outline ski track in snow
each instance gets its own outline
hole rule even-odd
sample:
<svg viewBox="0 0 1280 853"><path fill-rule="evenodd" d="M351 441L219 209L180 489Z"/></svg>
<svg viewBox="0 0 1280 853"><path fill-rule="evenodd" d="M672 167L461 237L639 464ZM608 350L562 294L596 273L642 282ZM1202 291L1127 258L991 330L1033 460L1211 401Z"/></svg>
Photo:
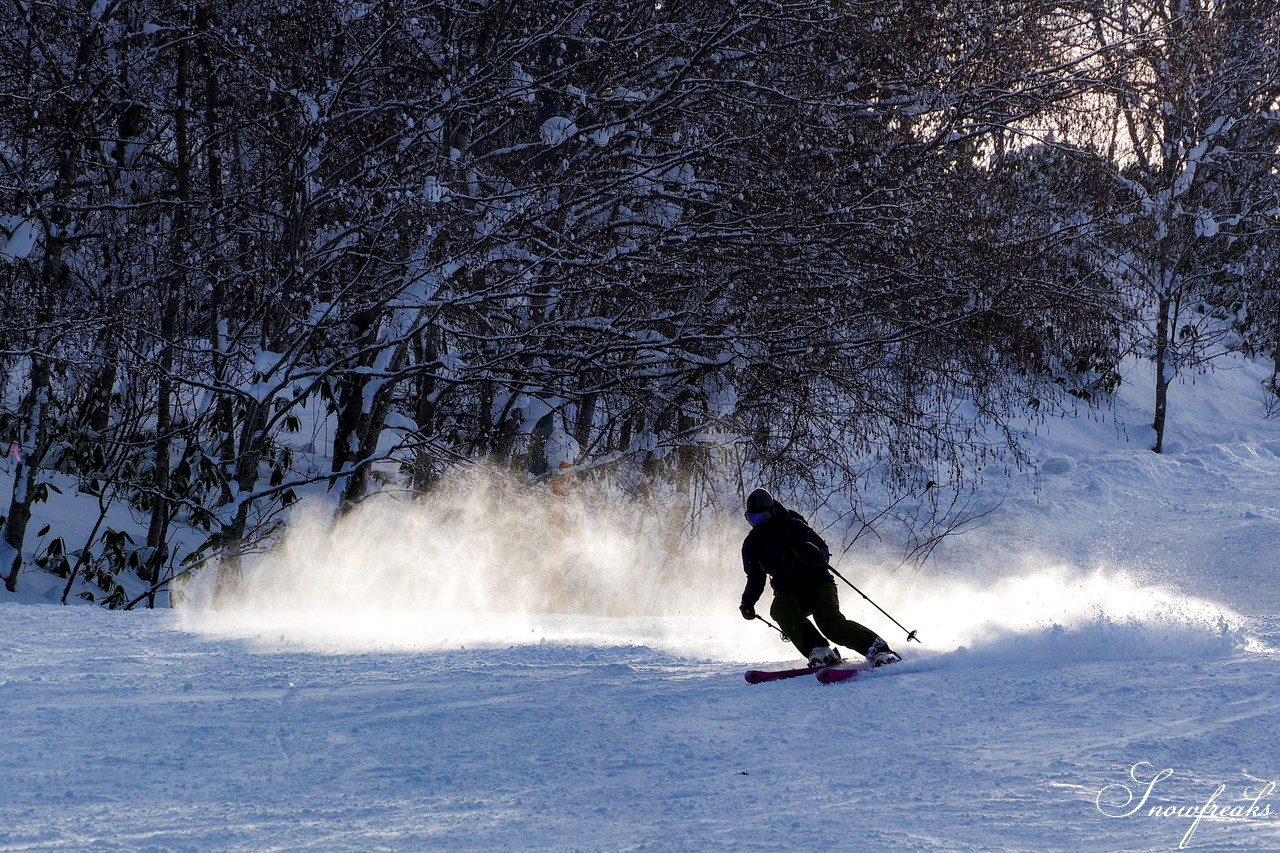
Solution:
<svg viewBox="0 0 1280 853"><path fill-rule="evenodd" d="M1221 782L1233 789L1280 772L1280 686L1272 652L1240 652L1213 659L1058 663L974 662L962 652L919 658L851 683L823 686L808 678L746 686L739 664L682 659L643 647L518 646L502 650L329 654L205 637L184 631L172 615L2 605L0 611L6 756L0 775L0 850L432 850L436 849L659 850L1174 850L1191 820L1102 816L1093 799L1140 760L1177 770L1162 801L1196 806ZM1204 821L1197 830L1198 850L1275 849L1280 843L1277 820Z"/></svg>

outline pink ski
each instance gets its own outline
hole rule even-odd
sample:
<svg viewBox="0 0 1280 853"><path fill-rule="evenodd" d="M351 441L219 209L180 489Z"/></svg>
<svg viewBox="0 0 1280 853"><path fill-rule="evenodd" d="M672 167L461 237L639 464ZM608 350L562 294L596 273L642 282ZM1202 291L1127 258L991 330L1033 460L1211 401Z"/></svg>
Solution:
<svg viewBox="0 0 1280 853"><path fill-rule="evenodd" d="M861 664L852 666L833 666L824 668L818 672L817 677L820 682L826 684L841 682L855 679L864 673L874 668L869 664Z"/></svg>
<svg viewBox="0 0 1280 853"><path fill-rule="evenodd" d="M808 667L784 670L771 671L765 670L753 670L746 672L745 677L747 682L753 684L792 678L812 674L816 674L819 681L823 683L832 683L849 680L857 677L859 673L864 672L872 668L868 662L854 665L843 664L828 667Z"/></svg>
<svg viewBox="0 0 1280 853"><path fill-rule="evenodd" d="M821 668L809 667L804 667L793 669L776 671L764 670L751 670L745 673L745 678L748 683L754 684L792 678L819 672Z"/></svg>

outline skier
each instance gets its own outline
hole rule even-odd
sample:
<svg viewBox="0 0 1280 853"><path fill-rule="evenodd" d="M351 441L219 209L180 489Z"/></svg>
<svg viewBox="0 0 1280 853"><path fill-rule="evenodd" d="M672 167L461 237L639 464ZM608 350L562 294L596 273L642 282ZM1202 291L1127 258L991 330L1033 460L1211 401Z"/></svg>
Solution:
<svg viewBox="0 0 1280 853"><path fill-rule="evenodd" d="M740 612L746 620L756 619L755 605L764 590L766 575L770 578L774 594L770 614L787 637L807 659L810 667L830 666L842 659L830 646L827 637L836 643L862 652L875 667L902 660L882 638L866 627L844 617L840 611L836 584L828 567L830 552L826 544L799 513L786 508L763 488L757 488L748 495L745 515L752 528L743 543L742 554L747 583L741 599ZM808 620L812 616L817 628Z"/></svg>

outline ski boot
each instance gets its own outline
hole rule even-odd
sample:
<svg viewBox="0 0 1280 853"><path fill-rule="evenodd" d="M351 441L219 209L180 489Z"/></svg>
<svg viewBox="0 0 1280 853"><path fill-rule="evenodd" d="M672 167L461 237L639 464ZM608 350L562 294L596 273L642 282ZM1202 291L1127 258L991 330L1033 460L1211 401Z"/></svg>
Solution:
<svg viewBox="0 0 1280 853"><path fill-rule="evenodd" d="M877 638L866 652L865 655L867 659L874 667L878 667L902 661L901 656L889 648L883 639Z"/></svg>
<svg viewBox="0 0 1280 853"><path fill-rule="evenodd" d="M841 661L841 657L829 647L822 646L813 648L809 657L808 666L812 668L820 668L837 664Z"/></svg>

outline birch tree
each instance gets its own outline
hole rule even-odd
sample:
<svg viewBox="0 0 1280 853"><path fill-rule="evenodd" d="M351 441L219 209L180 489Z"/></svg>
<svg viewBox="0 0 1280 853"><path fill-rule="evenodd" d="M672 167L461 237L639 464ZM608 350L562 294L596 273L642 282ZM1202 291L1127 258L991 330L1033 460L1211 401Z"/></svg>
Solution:
<svg viewBox="0 0 1280 853"><path fill-rule="evenodd" d="M1270 284L1254 256L1263 247L1252 237L1270 231L1276 207L1274 183L1280 120L1280 7L1270 2L1223 3L1188 0L1157 2L1110 3L1096 25L1098 45L1117 55L1121 71L1105 93L1114 107L1115 131L1108 151L1117 160L1123 193L1114 220L1125 228L1114 258L1121 275L1136 285L1147 310L1139 342L1155 366L1153 451L1162 452L1168 420L1169 389L1177 377L1218 352L1234 318L1222 315L1246 293Z"/></svg>

